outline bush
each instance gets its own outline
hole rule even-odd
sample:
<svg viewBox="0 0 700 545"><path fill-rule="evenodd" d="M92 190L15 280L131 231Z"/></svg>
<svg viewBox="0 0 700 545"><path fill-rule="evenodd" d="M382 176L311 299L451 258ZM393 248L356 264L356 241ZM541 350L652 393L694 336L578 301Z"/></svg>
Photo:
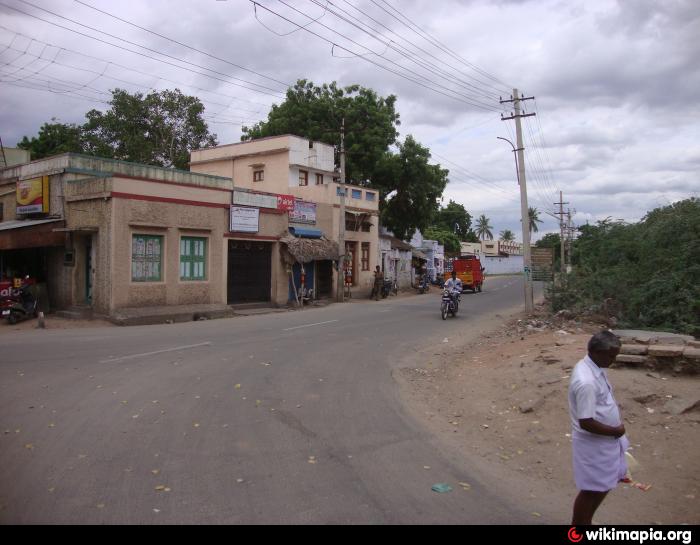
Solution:
<svg viewBox="0 0 700 545"><path fill-rule="evenodd" d="M629 327L661 329L700 335L700 201L694 197L650 212L639 223L633 224L604 220L593 226L581 226L579 238L573 244L572 261L575 269L561 284L552 288L548 294L554 311L564 308L579 311L614 307L621 326Z"/></svg>

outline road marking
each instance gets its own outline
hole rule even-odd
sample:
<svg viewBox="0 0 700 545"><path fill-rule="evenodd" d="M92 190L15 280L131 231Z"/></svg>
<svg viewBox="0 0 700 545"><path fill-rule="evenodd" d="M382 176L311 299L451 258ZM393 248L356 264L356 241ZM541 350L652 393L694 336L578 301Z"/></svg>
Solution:
<svg viewBox="0 0 700 545"><path fill-rule="evenodd" d="M187 345L176 347L150 352L137 354L104 360L102 360L98 363L108 363L125 360L138 358L141 357L176 351L211 345L211 341L192 345Z"/></svg>
<svg viewBox="0 0 700 545"><path fill-rule="evenodd" d="M326 324L340 321L337 318L336 320L332 320L321 322L292 327L283 329L283 331L288 331L303 328Z"/></svg>

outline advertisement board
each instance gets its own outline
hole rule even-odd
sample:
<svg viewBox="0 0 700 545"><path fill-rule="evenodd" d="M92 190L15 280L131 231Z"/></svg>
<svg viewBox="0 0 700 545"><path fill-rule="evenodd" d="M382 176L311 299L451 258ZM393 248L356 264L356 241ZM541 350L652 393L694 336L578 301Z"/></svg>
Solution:
<svg viewBox="0 0 700 545"><path fill-rule="evenodd" d="M290 223L316 224L316 203L296 200L294 204L294 209L289 212L289 219Z"/></svg>
<svg viewBox="0 0 700 545"><path fill-rule="evenodd" d="M18 181L16 185L16 201L17 203L16 214L49 213L49 176L42 176L42 177Z"/></svg>
<svg viewBox="0 0 700 545"><path fill-rule="evenodd" d="M240 232L257 233L259 230L259 208L254 208L240 207L231 205L230 210L230 232Z"/></svg>

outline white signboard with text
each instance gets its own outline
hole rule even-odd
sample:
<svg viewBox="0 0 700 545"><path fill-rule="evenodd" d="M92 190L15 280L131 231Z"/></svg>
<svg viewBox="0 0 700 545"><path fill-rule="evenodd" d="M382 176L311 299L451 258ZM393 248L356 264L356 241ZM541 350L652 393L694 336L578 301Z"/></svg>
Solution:
<svg viewBox="0 0 700 545"><path fill-rule="evenodd" d="M277 209L278 205L278 199L276 195L253 193L238 191L233 191L233 204L236 205L252 206L260 208L266 208Z"/></svg>
<svg viewBox="0 0 700 545"><path fill-rule="evenodd" d="M240 232L257 233L259 230L259 208L254 208L240 207L231 205L230 210L230 232Z"/></svg>

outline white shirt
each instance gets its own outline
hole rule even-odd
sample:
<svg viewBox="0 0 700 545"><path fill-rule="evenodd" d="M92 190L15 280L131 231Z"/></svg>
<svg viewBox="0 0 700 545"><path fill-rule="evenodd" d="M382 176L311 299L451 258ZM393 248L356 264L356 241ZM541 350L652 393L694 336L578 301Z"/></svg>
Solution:
<svg viewBox="0 0 700 545"><path fill-rule="evenodd" d="M601 423L612 427L621 425L621 419L619 409L608 380L606 371L597 366L590 357L586 356L575 366L571 376L568 395L571 421L574 434L595 435L582 429L578 420L592 418Z"/></svg>
<svg viewBox="0 0 700 545"><path fill-rule="evenodd" d="M461 279L457 278L453 280L452 277L445 282L444 287L453 290L457 290L462 291L462 283Z"/></svg>

